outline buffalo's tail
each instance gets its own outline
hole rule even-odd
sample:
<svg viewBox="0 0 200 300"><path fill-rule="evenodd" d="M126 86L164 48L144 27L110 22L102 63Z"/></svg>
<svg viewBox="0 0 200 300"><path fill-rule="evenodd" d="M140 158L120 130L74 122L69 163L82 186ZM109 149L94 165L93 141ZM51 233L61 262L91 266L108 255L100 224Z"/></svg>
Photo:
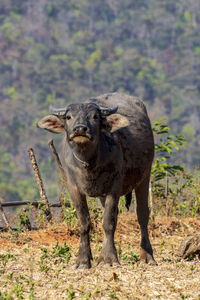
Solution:
<svg viewBox="0 0 200 300"><path fill-rule="evenodd" d="M128 211L129 211L129 208L131 204L132 196L132 192L129 193L125 195L125 201L126 199L125 204L125 205Z"/></svg>

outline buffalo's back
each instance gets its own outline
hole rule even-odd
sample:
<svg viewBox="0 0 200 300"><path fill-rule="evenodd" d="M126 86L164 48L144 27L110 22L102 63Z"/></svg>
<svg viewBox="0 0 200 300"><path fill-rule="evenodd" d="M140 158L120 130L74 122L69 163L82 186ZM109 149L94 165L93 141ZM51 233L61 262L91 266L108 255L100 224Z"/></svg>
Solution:
<svg viewBox="0 0 200 300"><path fill-rule="evenodd" d="M131 96L125 94L115 93L107 94L99 96L91 100L101 106L109 107L118 106L118 110L117 113L127 117L130 123L128 127L122 128L117 130L112 134L116 135L122 148L124 161L124 183L123 194L134 188L137 183L143 178L146 173L148 174L150 170L154 154L154 142L152 130L149 118L144 104L139 98Z"/></svg>

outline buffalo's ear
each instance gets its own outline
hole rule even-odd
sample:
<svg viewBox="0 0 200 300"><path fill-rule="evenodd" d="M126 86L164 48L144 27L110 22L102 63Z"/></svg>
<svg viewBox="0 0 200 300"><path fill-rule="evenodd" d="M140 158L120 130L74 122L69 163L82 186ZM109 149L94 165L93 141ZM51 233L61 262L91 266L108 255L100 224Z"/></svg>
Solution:
<svg viewBox="0 0 200 300"><path fill-rule="evenodd" d="M107 122L109 126L110 127L112 132L124 127L127 127L129 125L129 121L127 117L123 116L120 114L113 114L111 115L106 118L107 120Z"/></svg>
<svg viewBox="0 0 200 300"><path fill-rule="evenodd" d="M37 127L48 130L49 131L55 133L60 133L64 131L64 121L58 117L54 115L49 115L43 118L37 123Z"/></svg>

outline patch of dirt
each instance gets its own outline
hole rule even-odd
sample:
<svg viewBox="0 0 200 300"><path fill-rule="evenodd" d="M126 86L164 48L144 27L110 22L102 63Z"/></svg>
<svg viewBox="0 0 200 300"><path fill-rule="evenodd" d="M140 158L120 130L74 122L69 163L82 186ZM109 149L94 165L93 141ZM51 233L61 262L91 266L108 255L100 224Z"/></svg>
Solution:
<svg viewBox="0 0 200 300"><path fill-rule="evenodd" d="M119 215L115 239L121 265L120 267L106 267L95 266L102 244L103 236L101 222L96 223L91 233L91 246L94 259L91 270L74 270L73 267L78 250L79 238L77 234L63 225L52 224L43 229L18 233L14 232L0 233L0 299L5 296L9 299L41 299L138 299L200 299L200 262L197 257L190 261L180 259L176 253L182 240L189 236L199 233L200 219L194 218L156 217L149 222L149 232L157 265L149 265L134 261L132 258L139 253L140 231L135 213L128 212ZM69 263L62 260L62 256L56 258L53 254L57 243L63 247L65 243L69 246L71 257ZM9 294L14 298L8 298Z"/></svg>
<svg viewBox="0 0 200 300"><path fill-rule="evenodd" d="M40 243L38 244L49 245L53 244L52 245L57 243L62 244L66 243L69 244L78 244L79 240L79 237L67 229L66 226L62 225L64 226L57 226L56 229L42 230L30 232L27 234L26 234L31 240Z"/></svg>
<svg viewBox="0 0 200 300"><path fill-rule="evenodd" d="M15 247L21 247L21 245L25 245L26 244L31 243L33 247L37 248L43 246L54 245L58 243L59 244L63 245L64 243L72 245L75 245L79 243L79 237L70 230L64 225L52 225L54 226L49 226L48 225L49 229L42 229L30 231L22 232L21 233L15 232L5 233L1 233L0 242L0 249L12 249Z"/></svg>

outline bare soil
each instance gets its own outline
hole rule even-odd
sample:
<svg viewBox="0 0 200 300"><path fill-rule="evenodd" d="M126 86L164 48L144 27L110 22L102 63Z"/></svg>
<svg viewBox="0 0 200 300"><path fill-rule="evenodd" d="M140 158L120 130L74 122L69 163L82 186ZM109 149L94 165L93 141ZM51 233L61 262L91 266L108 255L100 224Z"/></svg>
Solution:
<svg viewBox="0 0 200 300"><path fill-rule="evenodd" d="M199 232L200 224L200 218L171 218L160 216L150 221L149 228L150 236L157 265L151 265L135 262L132 258L139 253L140 235L139 228L135 214L131 213L121 213L119 217L115 239L120 259L121 267L104 267L95 265L100 249L103 236L100 221L95 225L91 235L91 243L94 260L90 270L74 270L73 267L78 249L79 241L78 234L64 225L50 224L47 228L35 231L28 231L20 233L10 232L0 234L0 299L124 299L200 299L200 262L197 256L190 261L182 259L176 254L182 240L189 236ZM70 248L71 257L68 263L49 255L44 258L44 253L51 253L57 243L63 246L65 242Z"/></svg>

